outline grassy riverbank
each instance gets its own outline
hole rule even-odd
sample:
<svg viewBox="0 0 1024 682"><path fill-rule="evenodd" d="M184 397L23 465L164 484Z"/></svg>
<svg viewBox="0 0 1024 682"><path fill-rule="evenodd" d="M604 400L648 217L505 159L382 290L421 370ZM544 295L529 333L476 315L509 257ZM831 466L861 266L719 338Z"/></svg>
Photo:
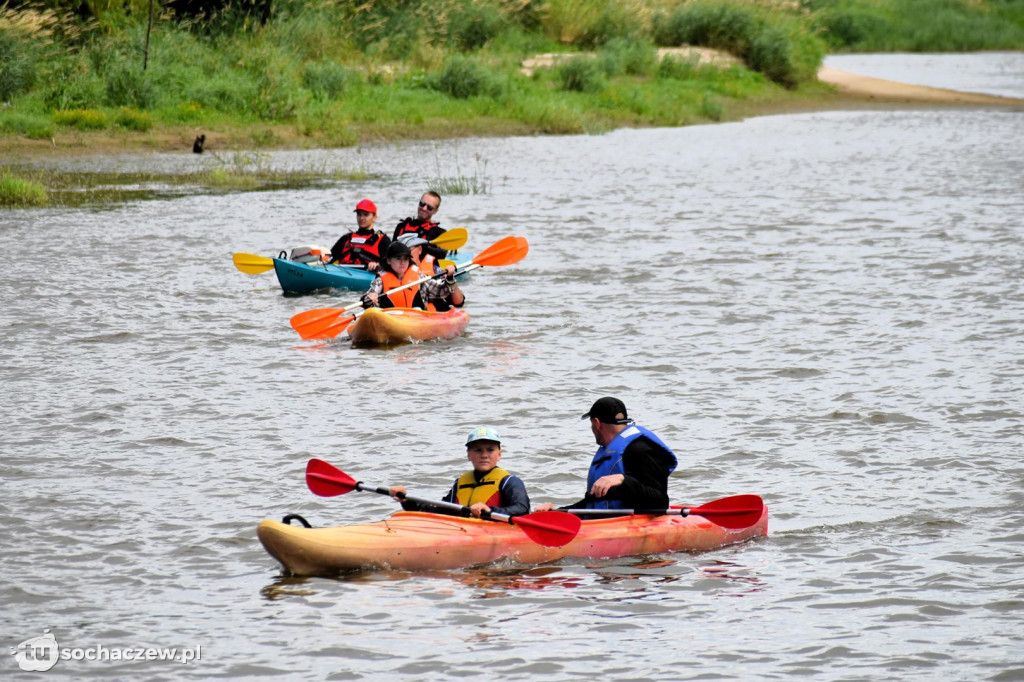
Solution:
<svg viewBox="0 0 1024 682"><path fill-rule="evenodd" d="M147 0L73 2L46 0L45 9L0 9L0 153L6 159L84 152L191 150L194 137L205 134L207 150L349 146L372 141L481 135L598 133L622 126L673 126L734 119L761 112L829 105L837 95L814 77L826 51L1024 49L1024 0L800 0L791 2L628 0L379 0L320 3L309 0L240 0L201 3L222 10L198 17L184 11L199 4L173 0L150 17ZM682 45L704 46L735 54L739 63L724 67L677 54L659 60L656 49ZM583 53L525 73L522 62L537 53Z"/></svg>

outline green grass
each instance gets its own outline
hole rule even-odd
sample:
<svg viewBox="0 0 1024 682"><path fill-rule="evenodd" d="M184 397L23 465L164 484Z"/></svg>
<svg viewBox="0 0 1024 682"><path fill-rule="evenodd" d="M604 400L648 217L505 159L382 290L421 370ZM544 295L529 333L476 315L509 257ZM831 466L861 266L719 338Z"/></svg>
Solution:
<svg viewBox="0 0 1024 682"><path fill-rule="evenodd" d="M71 0L48 0L49 11L0 9L0 136L88 143L89 135L154 135L169 130L231 130L231 144L266 148L280 145L343 146L384 139L492 134L601 132L622 125L675 125L724 120L784 97L781 90L809 99L820 95L815 76L825 50L915 50L1024 49L1024 0L797 0L791 3L748 0L552 0L528 3L499 0L373 0L326 3L298 0L274 3L275 13L265 25L244 11L176 23L163 14L152 32L147 69L140 63L146 27L133 3L76 3ZM745 61L744 67L716 68L674 58L658 63L654 47L685 44L727 49ZM520 72L521 61L538 52L595 52L527 76ZM76 19L76 12L94 13L87 21Z"/></svg>
<svg viewBox="0 0 1024 682"><path fill-rule="evenodd" d="M43 206L49 204L49 197L44 185L3 170L0 174L0 207L24 207Z"/></svg>

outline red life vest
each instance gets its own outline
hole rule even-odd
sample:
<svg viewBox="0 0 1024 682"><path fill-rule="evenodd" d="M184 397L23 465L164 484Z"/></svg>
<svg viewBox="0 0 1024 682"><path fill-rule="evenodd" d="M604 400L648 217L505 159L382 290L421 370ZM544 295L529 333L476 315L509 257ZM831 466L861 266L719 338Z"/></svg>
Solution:
<svg viewBox="0 0 1024 682"><path fill-rule="evenodd" d="M369 235L363 235L357 232L352 232L349 241L346 245L338 262L345 264L364 264L368 259L378 263L382 256L380 249L381 242L384 235L380 231L375 231ZM360 258L357 253L363 253L367 258Z"/></svg>
<svg viewBox="0 0 1024 682"><path fill-rule="evenodd" d="M383 286L382 294L387 295L395 307L403 307L408 308L412 307L415 297L419 290L419 285L412 286L392 294L387 293L393 289L417 281L421 278L419 269L414 265L410 266L401 280L393 273L384 269L379 273Z"/></svg>
<svg viewBox="0 0 1024 682"><path fill-rule="evenodd" d="M412 224L412 221L407 221L400 225L394 237L396 240L403 235L408 234L415 234L420 237L424 238L427 233L434 228L439 226L439 223L429 222L425 222L419 225Z"/></svg>

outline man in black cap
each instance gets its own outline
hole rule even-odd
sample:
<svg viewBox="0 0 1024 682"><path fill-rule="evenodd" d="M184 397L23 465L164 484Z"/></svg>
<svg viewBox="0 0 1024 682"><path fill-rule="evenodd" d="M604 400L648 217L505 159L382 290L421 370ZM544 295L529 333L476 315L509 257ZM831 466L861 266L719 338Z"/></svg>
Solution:
<svg viewBox="0 0 1024 682"><path fill-rule="evenodd" d="M676 468L678 462L673 452L656 434L630 420L625 406L618 398L602 397L581 418L589 419L592 432L599 447L592 460L588 474L587 493L584 498L566 508L605 509L666 509L669 505L667 486L669 474ZM537 505L536 511L545 511L554 508L550 502Z"/></svg>

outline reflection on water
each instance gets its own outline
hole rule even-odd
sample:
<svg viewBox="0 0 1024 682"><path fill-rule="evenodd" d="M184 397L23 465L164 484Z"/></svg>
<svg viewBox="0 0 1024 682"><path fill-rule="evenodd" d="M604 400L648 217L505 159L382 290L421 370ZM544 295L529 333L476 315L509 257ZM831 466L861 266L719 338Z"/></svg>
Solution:
<svg viewBox="0 0 1024 682"><path fill-rule="evenodd" d="M625 130L600 136L478 140L275 153L274 163L367 168L372 178L304 189L131 202L101 212L65 209L0 212L0 229L12 247L0 277L0 371L3 375L0 525L2 622L13 645L49 627L65 646L203 645L203 667L140 663L124 674L135 678L448 679L487 673L504 679L790 679L1014 679L1024 640L1019 624L1021 496L1022 405L1024 156L1024 116L1015 111L923 110L820 113L669 130ZM581 497L594 443L579 415L606 393L621 397L634 418L666 438L681 459L671 483L673 502L699 505L731 494L760 493L773 511L769 538L711 552L523 567L503 565L433 574L373 572L328 579L287 579L254 537L259 519L297 512L320 526L376 521L395 510L385 496L314 497L303 484L305 461L318 456L375 485L403 483L418 497L441 496L465 465L464 433L485 422L504 435L502 465L525 479L534 502L568 503ZM233 269L231 252L270 253L301 243L329 243L351 225L352 200L373 197L385 227L408 215L422 191L417 160L437 156L442 176L469 147L501 175L488 194L444 197L442 224L468 226L473 249L514 233L530 239L530 256L513 267L483 269L466 288L473 322L459 340L364 352L341 342L310 351L286 323L293 314L351 298L282 296L271 274L251 278ZM94 162L172 171L193 160L156 156ZM74 258L60 267L19 250L56 244ZM123 671L60 662L67 678L110 677Z"/></svg>

